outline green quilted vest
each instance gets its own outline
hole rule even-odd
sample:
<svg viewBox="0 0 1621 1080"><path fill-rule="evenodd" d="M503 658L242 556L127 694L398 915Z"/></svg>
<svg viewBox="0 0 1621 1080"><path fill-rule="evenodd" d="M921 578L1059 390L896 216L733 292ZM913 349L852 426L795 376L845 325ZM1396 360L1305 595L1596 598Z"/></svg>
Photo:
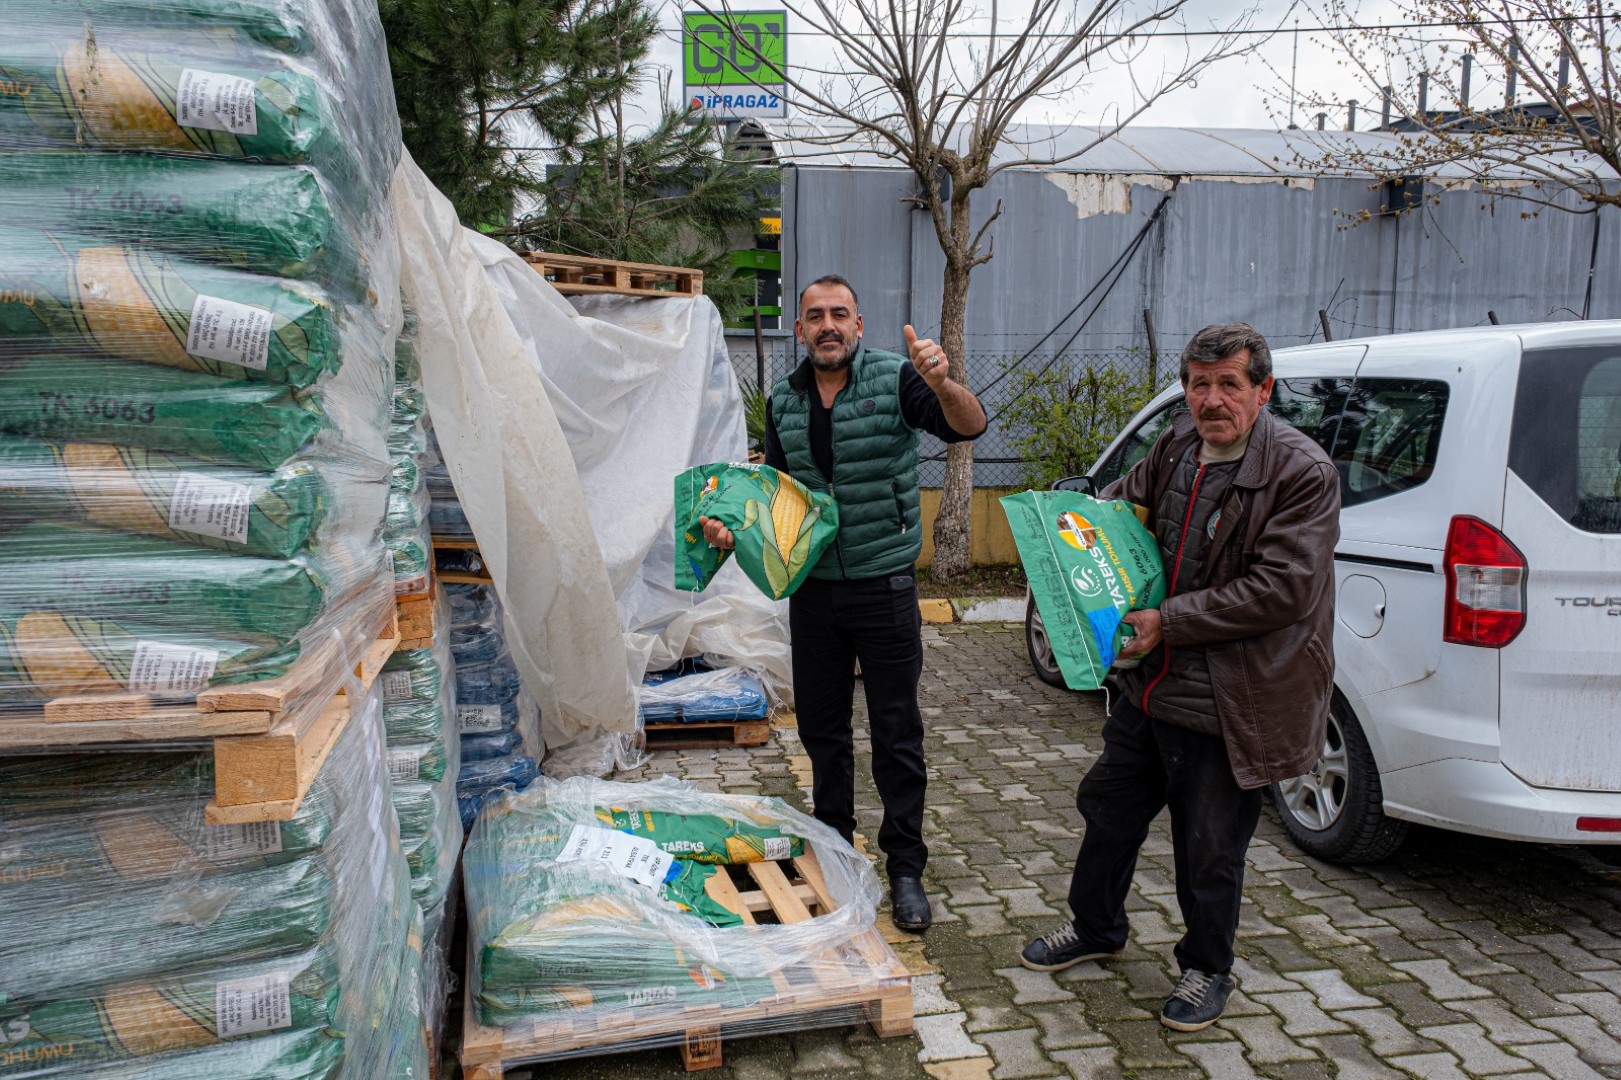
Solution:
<svg viewBox="0 0 1621 1080"><path fill-rule="evenodd" d="M909 361L897 354L860 347L852 361L849 381L833 404L833 481L830 485L815 464L808 441L809 393L816 393L812 368L807 360L773 387L771 403L773 423L791 475L812 489L831 493L838 503L840 525L837 538L809 574L820 579L864 579L896 573L914 565L922 549L917 471L918 435L902 419L898 392L901 366Z"/></svg>

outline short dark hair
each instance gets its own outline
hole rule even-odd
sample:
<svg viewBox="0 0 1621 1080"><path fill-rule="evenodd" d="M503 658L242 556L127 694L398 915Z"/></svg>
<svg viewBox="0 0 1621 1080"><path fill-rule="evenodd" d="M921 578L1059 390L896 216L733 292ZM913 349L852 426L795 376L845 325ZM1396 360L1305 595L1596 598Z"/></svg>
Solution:
<svg viewBox="0 0 1621 1080"><path fill-rule="evenodd" d="M1250 355L1246 373L1252 385L1259 385L1273 373L1269 347L1264 337L1246 322L1209 325L1197 332L1184 349L1180 366L1180 381L1185 385L1189 380L1190 362L1211 363L1232 357L1247 349Z"/></svg>
<svg viewBox="0 0 1621 1080"><path fill-rule="evenodd" d="M811 282L800 291L798 301L798 309L802 311L805 293L811 287L827 285L844 287L849 291L855 304L859 309L859 299L851 283L845 278L836 274L826 274Z"/></svg>

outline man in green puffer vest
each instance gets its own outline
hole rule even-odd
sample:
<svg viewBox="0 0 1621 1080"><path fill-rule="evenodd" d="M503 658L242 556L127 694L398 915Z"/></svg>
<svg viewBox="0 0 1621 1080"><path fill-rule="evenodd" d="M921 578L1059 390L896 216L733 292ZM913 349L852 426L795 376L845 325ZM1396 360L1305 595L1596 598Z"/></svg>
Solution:
<svg viewBox="0 0 1621 1080"><path fill-rule="evenodd" d="M843 277L822 276L803 290L794 332L809 356L773 388L766 411L765 462L813 489L833 495L839 507L840 531L789 603L798 730L812 763L815 816L850 840L855 829L852 718L855 662L860 661L872 733L873 774L885 811L877 841L886 855L894 922L902 929L921 931L931 925L932 913L920 880L928 856L922 833L926 778L917 687L923 664L915 566L922 544L917 474L919 430L949 442L975 438L986 429L985 411L970 390L949 378L950 362L938 345L904 327L911 358L864 347L855 291ZM717 547L731 547L731 533L716 521L705 521L705 537Z"/></svg>

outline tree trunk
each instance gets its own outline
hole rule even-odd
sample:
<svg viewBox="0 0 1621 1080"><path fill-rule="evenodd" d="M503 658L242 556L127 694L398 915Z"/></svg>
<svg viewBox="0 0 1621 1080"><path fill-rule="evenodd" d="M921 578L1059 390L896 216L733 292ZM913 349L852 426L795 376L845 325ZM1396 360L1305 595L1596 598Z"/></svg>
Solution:
<svg viewBox="0 0 1621 1080"><path fill-rule="evenodd" d="M973 486L973 442L949 444L939 512L933 528L934 554L930 572L935 581L960 582L967 578L970 567L971 537L971 501ZM943 283L943 298L940 327L940 343L951 363L950 377L971 389L968 358L965 347L965 313L972 265L966 260L947 257ZM960 206L953 202L952 233L961 232L962 249L967 249L967 202Z"/></svg>

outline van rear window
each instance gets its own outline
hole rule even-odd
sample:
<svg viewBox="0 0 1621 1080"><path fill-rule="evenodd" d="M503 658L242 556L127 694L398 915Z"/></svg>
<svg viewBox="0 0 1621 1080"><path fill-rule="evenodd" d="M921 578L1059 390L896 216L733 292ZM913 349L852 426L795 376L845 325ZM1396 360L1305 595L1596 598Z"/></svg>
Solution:
<svg viewBox="0 0 1621 1080"><path fill-rule="evenodd" d="M1509 455L1509 467L1552 509L1577 528L1590 533L1621 534L1621 347L1600 347L1526 351L1520 369Z"/></svg>

